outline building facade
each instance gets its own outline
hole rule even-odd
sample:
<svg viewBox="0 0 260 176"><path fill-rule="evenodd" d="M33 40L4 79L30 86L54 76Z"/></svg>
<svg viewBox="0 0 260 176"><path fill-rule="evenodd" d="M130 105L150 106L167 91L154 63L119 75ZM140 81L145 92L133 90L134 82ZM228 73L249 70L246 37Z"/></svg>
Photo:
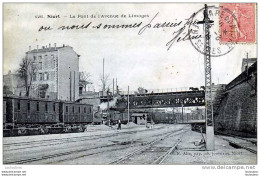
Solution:
<svg viewBox="0 0 260 176"><path fill-rule="evenodd" d="M35 65L37 69L36 74L33 75L32 84L32 89L30 95L36 97L44 98L65 100L70 101L74 101L78 99L79 95L79 55L74 51L72 47L63 45L62 47L56 47L55 43L53 47L49 44L49 47L45 46L41 48L37 47L36 49L31 50L31 47L29 47L29 51L26 53L26 57L31 61L33 65Z"/></svg>
<svg viewBox="0 0 260 176"><path fill-rule="evenodd" d="M243 58L242 62L241 73L245 71L257 61L257 59L255 58Z"/></svg>
<svg viewBox="0 0 260 176"><path fill-rule="evenodd" d="M22 81L17 73L13 73L10 71L7 73L9 74L3 75L3 94L14 95L18 95L18 96L22 94L25 90L23 86L23 82Z"/></svg>

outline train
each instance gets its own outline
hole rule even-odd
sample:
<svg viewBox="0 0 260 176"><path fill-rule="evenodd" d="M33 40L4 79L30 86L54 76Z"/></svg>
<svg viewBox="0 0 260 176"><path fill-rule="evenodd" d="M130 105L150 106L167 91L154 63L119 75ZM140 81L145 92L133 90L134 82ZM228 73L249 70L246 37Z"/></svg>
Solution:
<svg viewBox="0 0 260 176"><path fill-rule="evenodd" d="M176 117L174 117L172 113L160 112L154 112L152 113L151 114L152 118L154 122L154 123L158 124L156 123L161 123L170 124L177 123L177 121Z"/></svg>
<svg viewBox="0 0 260 176"><path fill-rule="evenodd" d="M110 111L104 110L100 111L95 112L94 117L96 120L92 123L96 124L100 124L101 123L107 125L113 125L117 124L119 120L120 120L122 124L127 124L128 122L128 114L125 112L121 112L113 110L108 110ZM130 116L129 121L132 121Z"/></svg>
<svg viewBox="0 0 260 176"><path fill-rule="evenodd" d="M57 100L53 100L34 98L25 97L3 96L3 121L4 135L8 136L25 135L31 133L41 133L39 134L52 133L66 132L77 131L82 131L86 130L86 125L94 122L99 124L102 120L94 116L93 105L88 104L84 104L76 102Z"/></svg>
<svg viewBox="0 0 260 176"><path fill-rule="evenodd" d="M129 122L136 122L136 117L132 116L131 112L128 119L128 114L126 111L108 110L100 110L94 111L93 106L94 105L77 102L59 100L55 100L36 98L27 97L9 96L3 96L3 130L4 136L34 135L43 134L55 133L78 132L83 132L87 130L87 124L93 124L97 125L101 124L110 125L116 125L120 119L122 124L126 124ZM171 115L163 113L155 112L153 113L139 113L146 117L147 122L153 121L156 123L174 123Z"/></svg>

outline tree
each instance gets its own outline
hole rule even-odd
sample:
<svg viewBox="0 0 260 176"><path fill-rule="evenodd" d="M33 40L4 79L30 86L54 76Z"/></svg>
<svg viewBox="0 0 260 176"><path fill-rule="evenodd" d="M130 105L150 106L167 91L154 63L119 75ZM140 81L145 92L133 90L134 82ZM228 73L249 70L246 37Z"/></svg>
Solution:
<svg viewBox="0 0 260 176"><path fill-rule="evenodd" d="M139 87L137 91L133 92L136 94L145 94L149 91L145 89L146 88L140 87Z"/></svg>
<svg viewBox="0 0 260 176"><path fill-rule="evenodd" d="M33 79L36 77L37 69L36 63L33 62L33 60L28 58L29 57L24 57L19 65L18 72L19 77L21 78L24 83L22 86L25 88L25 96L29 96L31 87L32 85Z"/></svg>
<svg viewBox="0 0 260 176"><path fill-rule="evenodd" d="M4 85L3 88L3 94L10 95L14 94L13 93L8 86Z"/></svg>
<svg viewBox="0 0 260 176"><path fill-rule="evenodd" d="M109 88L111 85L112 84L110 79L110 75L109 74L105 74L107 75L104 75L104 78L101 74L100 77L100 81L101 85L98 85L101 87L102 91L103 91L107 92L105 91L109 90Z"/></svg>
<svg viewBox="0 0 260 176"><path fill-rule="evenodd" d="M86 92L86 88L88 84L92 84L92 82L90 78L91 78L91 74L87 72L80 72L80 82L82 83L85 90Z"/></svg>

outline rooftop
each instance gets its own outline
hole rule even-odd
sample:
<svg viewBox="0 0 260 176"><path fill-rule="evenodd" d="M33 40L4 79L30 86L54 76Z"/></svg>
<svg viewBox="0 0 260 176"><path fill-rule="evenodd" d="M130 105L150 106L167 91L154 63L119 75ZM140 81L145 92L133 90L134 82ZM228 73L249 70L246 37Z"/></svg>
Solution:
<svg viewBox="0 0 260 176"><path fill-rule="evenodd" d="M67 46L64 46L60 47L43 47L39 49L34 49L30 51L26 52L27 53L33 53L46 52L57 51L57 50L65 47L69 47Z"/></svg>
<svg viewBox="0 0 260 176"><path fill-rule="evenodd" d="M243 62L248 62L246 61L252 62L256 62L257 60L257 58L243 58Z"/></svg>

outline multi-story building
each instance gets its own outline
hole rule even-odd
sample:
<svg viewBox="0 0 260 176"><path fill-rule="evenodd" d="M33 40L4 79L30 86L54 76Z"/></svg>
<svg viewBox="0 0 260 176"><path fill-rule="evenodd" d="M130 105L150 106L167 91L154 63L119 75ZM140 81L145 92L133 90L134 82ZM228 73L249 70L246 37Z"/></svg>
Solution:
<svg viewBox="0 0 260 176"><path fill-rule="evenodd" d="M50 43L49 46L44 46L41 48L37 47L36 49L31 50L31 47L29 47L29 51L26 52L26 56L32 63L32 64L36 66L36 74L33 75L32 84L32 94L39 97L43 98L58 99L64 100L73 101L77 100L79 96L79 59L80 55L75 52L72 47L64 45L60 47L56 47L56 44L52 47Z"/></svg>
<svg viewBox="0 0 260 176"><path fill-rule="evenodd" d="M246 70L258 60L255 58L243 58L242 63L241 72L244 72Z"/></svg>

